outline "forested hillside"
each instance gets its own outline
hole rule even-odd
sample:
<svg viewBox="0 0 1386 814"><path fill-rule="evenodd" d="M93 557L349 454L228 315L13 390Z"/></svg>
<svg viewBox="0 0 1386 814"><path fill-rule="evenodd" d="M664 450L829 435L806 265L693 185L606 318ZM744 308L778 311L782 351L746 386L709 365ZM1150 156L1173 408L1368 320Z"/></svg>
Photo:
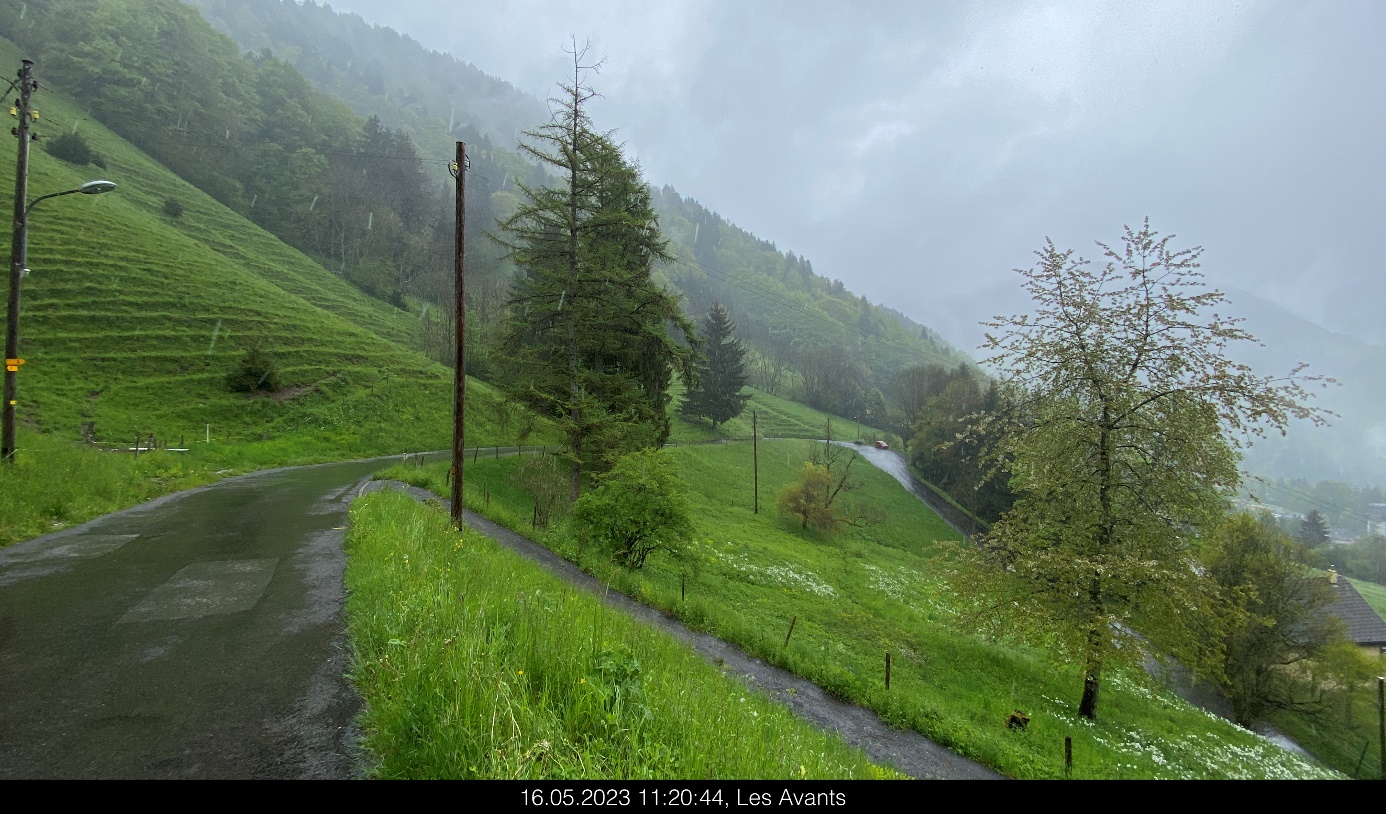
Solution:
<svg viewBox="0 0 1386 814"><path fill-rule="evenodd" d="M190 6L173 0L39 0L0 9L0 34L13 39L36 64L41 82L73 97L89 114L230 208L302 251L368 294L422 319L414 346L442 362L451 357L449 303L452 296L452 195L445 146L453 137L469 141L468 256L469 369L484 378L496 375L496 341L514 268L485 233L521 202L520 182L536 187L550 182L541 168L520 158L498 134L543 124L544 105L452 58L428 52L411 39L319 6L272 2L199 4L206 13L238 38L241 47L217 31ZM814 271L811 262L749 233L667 187L655 191L654 202L675 261L662 267L662 277L684 295L686 312L697 319L715 300L725 303L751 351L752 384L840 415L886 425L891 377L909 364L956 364L965 360L936 336L897 312L870 303Z"/></svg>
<svg viewBox="0 0 1386 814"><path fill-rule="evenodd" d="M245 51L258 52L266 48L290 64L318 88L338 97L361 117L377 116L407 130L428 155L449 155L454 139L486 150L498 146L513 150L521 130L531 129L548 116L545 103L453 56L425 49L415 41L388 28L366 25L359 17L336 13L329 5L282 3L277 0L188 0L215 28L231 36Z"/></svg>
<svg viewBox="0 0 1386 814"><path fill-rule="evenodd" d="M872 304L846 290L842 283L816 274L810 261L747 232L667 186L655 191L654 202L678 260L663 270L670 282L684 295L687 313L699 318L715 300L725 303L752 350L752 384L775 394L786 394L840 415L884 421L890 378L905 365L928 363L955 365L965 360L936 335L897 311ZM518 204L516 182L545 183L541 171L512 153L517 131L532 130L548 117L543 103L453 57L428 51L408 37L320 5L264 0L190 0L214 24L250 52L266 49L297 67L316 87L335 95L363 115L376 115L411 134L425 156L447 158L455 139L467 141L473 161L473 182L491 199L479 202L478 223L512 210ZM469 308L480 332L489 333L498 319L511 269L497 260L492 246L469 247L473 259L469 264ZM487 371L486 351L480 346L468 364ZM446 282L420 295L437 303Z"/></svg>

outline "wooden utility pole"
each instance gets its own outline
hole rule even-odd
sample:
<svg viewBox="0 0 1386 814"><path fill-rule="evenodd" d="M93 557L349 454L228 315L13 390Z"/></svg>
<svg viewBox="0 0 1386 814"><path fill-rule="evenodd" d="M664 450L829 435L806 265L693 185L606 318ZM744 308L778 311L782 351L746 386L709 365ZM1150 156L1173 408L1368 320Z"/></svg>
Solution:
<svg viewBox="0 0 1386 814"><path fill-rule="evenodd" d="M753 420L753 514L758 514L758 440L757 417L756 411L754 409L752 414Z"/></svg>
<svg viewBox="0 0 1386 814"><path fill-rule="evenodd" d="M18 76L17 86L20 96L15 102L18 125L12 132L18 137L18 154L16 171L13 228L6 330L5 358L6 364L3 388L3 403L0 407L0 457L6 463L13 464L16 447L15 434L15 412L17 393L17 370L22 361L18 357L18 328L20 304L20 287L26 261L27 237L27 176L31 117L30 102L35 83L32 77L33 61L23 60Z"/></svg>
<svg viewBox="0 0 1386 814"><path fill-rule="evenodd" d="M461 528L463 512L463 490L465 394L465 297L464 278L465 198L465 173L468 165L464 142L458 141L456 145L456 157L450 170L456 179L455 288L455 332L456 343L454 402L454 426L451 489L451 517L456 527Z"/></svg>

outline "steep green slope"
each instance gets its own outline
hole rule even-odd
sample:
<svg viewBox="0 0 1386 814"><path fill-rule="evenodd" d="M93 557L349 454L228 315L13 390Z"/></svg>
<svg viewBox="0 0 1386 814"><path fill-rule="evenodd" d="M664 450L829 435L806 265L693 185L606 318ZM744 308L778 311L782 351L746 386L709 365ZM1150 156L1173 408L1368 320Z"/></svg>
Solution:
<svg viewBox="0 0 1386 814"><path fill-rule="evenodd" d="M46 139L78 128L107 166L74 167L47 154L42 141L31 148L29 198L70 188L97 176L118 182L118 191L98 198L75 196L43 202L30 217L29 274L24 281L20 355L29 362L21 369L18 406L21 422L45 431L76 437L82 424L93 421L98 439L126 441L137 431L166 439L203 436L208 423L219 436L268 438L296 429L353 435L365 425L397 417L417 442L441 445L448 421L450 389L447 370L395 343L409 340L415 322L409 315L370 298L158 165L46 88L34 100L42 117L36 129ZM274 399L229 393L224 378L247 348L258 345L275 357L286 389ZM0 159L0 185L13 185L13 152ZM0 63L18 64L19 54L12 44L0 41ZM184 207L178 219L163 213L164 201L173 198Z"/></svg>

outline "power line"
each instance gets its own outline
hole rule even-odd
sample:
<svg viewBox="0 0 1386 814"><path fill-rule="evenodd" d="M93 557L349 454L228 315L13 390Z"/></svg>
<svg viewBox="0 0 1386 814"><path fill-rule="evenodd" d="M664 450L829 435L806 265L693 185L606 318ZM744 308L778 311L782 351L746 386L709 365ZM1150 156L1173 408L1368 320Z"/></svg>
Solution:
<svg viewBox="0 0 1386 814"><path fill-rule="evenodd" d="M1356 510L1341 506L1316 496L1310 495L1280 484L1271 482L1261 476L1249 476L1259 482L1265 487L1285 495L1299 499L1316 507L1334 512L1349 519L1367 524L1371 522L1368 518L1360 514Z"/></svg>

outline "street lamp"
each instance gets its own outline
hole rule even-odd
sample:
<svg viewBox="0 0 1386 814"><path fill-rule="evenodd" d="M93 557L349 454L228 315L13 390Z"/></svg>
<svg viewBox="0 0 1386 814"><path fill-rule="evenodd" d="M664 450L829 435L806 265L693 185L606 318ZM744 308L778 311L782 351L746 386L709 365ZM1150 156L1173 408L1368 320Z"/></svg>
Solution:
<svg viewBox="0 0 1386 814"><path fill-rule="evenodd" d="M27 179L21 178L18 183L12 250L6 333L3 403L0 407L0 415L3 419L3 427L0 431L0 457L7 463L13 463L15 451L15 412L17 389L17 371L23 360L18 357L18 326L21 278L27 273L27 229L29 214L37 204L47 199L77 193L88 195L100 194L114 190L117 185L109 180L100 179L86 182L75 188L41 196L28 202L20 210L20 203L23 199Z"/></svg>

